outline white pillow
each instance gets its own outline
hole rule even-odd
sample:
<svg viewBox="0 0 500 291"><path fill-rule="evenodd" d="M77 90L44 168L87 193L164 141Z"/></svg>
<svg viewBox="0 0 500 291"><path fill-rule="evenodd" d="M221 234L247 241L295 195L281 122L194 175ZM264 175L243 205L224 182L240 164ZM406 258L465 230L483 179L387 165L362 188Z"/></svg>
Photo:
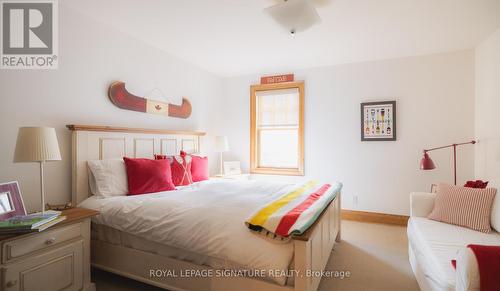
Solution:
<svg viewBox="0 0 500 291"><path fill-rule="evenodd" d="M89 182L92 194L102 198L114 196L121 196L129 194L126 170L124 161L120 159L111 159L109 160L99 160L87 161L89 172Z"/></svg>

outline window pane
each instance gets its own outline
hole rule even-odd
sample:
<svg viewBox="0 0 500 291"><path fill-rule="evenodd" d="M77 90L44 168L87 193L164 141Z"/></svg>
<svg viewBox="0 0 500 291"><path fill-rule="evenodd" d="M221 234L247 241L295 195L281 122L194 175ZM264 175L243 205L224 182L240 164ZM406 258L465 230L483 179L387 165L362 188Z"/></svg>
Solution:
<svg viewBox="0 0 500 291"><path fill-rule="evenodd" d="M299 107L299 92L297 88L291 89L264 91L257 92L257 126L281 126L298 125Z"/></svg>
<svg viewBox="0 0 500 291"><path fill-rule="evenodd" d="M260 145L260 155L259 166L262 167L289 168L298 168L298 129L267 129L259 131L260 135L259 137Z"/></svg>

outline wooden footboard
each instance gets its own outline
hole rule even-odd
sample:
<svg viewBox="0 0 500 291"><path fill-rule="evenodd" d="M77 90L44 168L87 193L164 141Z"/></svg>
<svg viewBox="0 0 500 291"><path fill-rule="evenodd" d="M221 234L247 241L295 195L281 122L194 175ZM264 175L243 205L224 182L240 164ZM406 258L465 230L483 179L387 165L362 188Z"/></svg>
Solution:
<svg viewBox="0 0 500 291"><path fill-rule="evenodd" d="M294 256L295 269L298 275L295 279L294 291L308 291L317 290L321 279L321 271L324 270L329 258L335 242L340 242L341 236L340 212L341 208L341 195L340 191L335 199L323 212L316 222L301 236L294 237L294 248L295 252Z"/></svg>

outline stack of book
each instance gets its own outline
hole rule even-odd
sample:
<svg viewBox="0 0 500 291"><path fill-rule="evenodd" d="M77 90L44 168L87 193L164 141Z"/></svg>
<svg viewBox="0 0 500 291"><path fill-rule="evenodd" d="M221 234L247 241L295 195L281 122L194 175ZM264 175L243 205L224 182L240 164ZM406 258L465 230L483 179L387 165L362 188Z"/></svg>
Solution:
<svg viewBox="0 0 500 291"><path fill-rule="evenodd" d="M66 217L61 215L61 211L45 211L45 214L37 213L28 215L20 216L15 216L10 218L6 220L0 221L0 234L22 233L31 232L39 232L44 230L66 219Z"/></svg>

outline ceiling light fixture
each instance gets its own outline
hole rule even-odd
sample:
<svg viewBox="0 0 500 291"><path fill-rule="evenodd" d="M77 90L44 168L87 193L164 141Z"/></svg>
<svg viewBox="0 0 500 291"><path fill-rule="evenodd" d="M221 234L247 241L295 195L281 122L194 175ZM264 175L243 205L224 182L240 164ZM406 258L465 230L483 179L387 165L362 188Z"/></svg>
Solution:
<svg viewBox="0 0 500 291"><path fill-rule="evenodd" d="M309 0L285 0L284 2L264 9L264 13L268 15L276 21L281 26L287 30L292 35L308 29L314 25L321 22L321 19L316 10Z"/></svg>

